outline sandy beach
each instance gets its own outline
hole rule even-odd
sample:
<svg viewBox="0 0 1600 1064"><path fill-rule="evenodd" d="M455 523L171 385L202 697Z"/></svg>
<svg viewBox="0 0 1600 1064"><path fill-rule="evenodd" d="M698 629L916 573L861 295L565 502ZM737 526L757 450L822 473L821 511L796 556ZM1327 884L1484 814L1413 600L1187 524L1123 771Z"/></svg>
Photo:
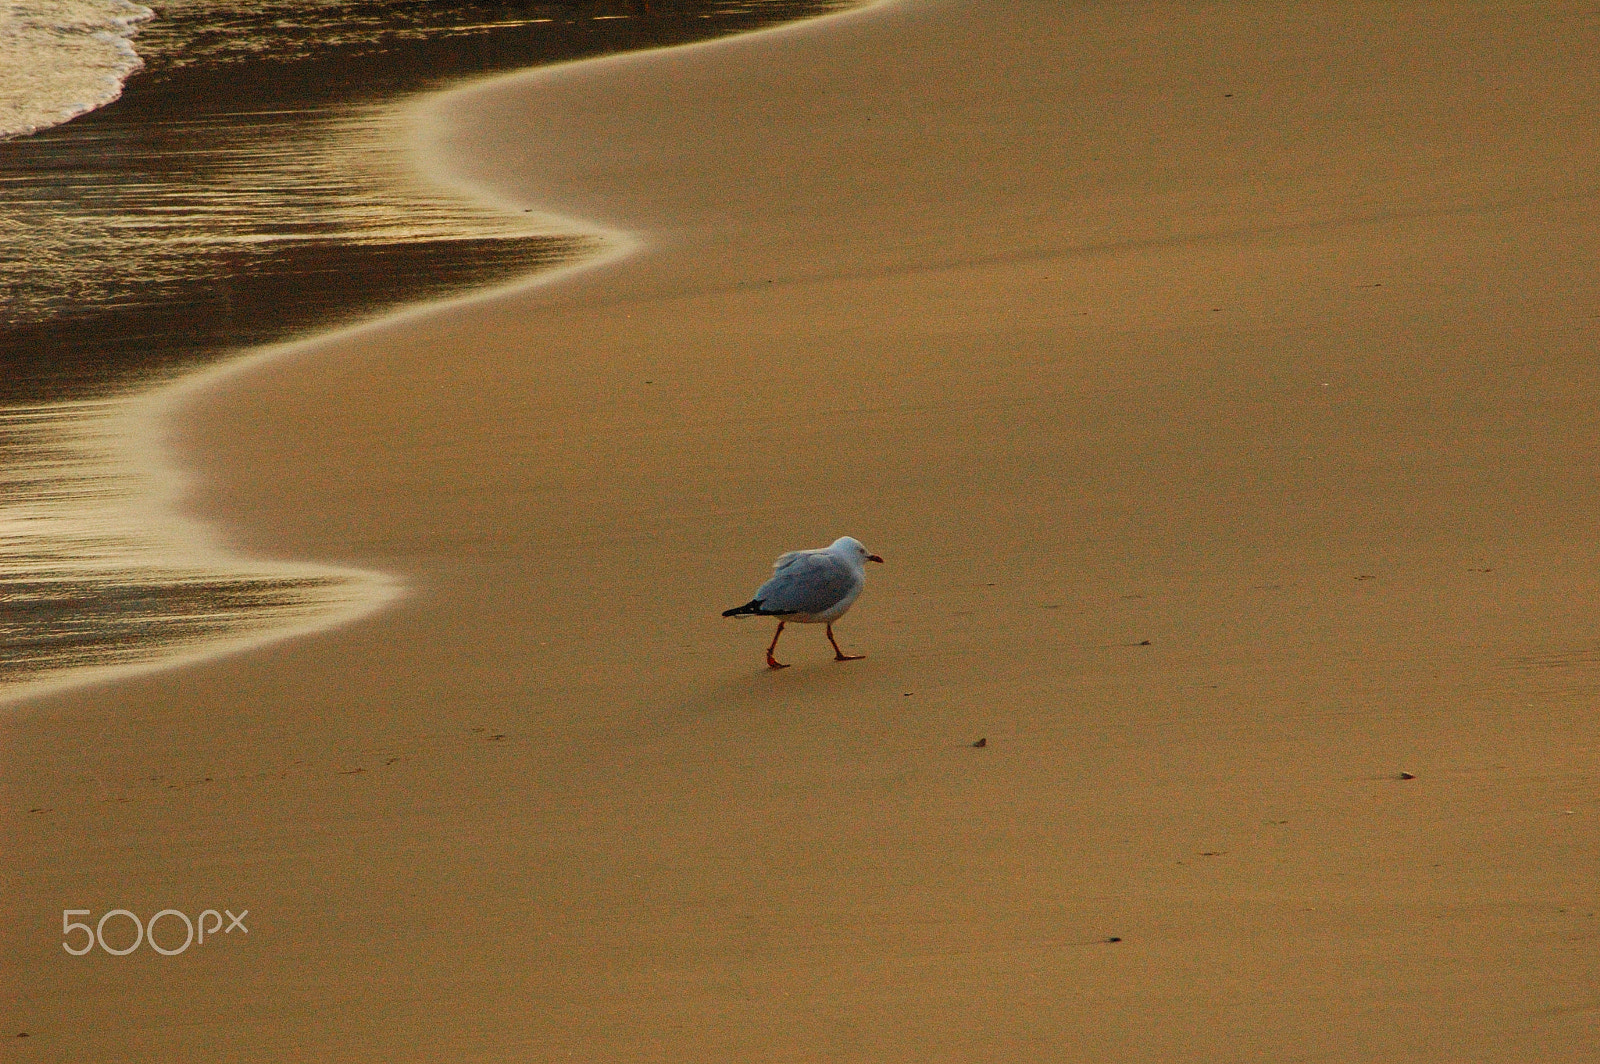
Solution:
<svg viewBox="0 0 1600 1064"><path fill-rule="evenodd" d="M902 0L772 33L528 72L433 98L415 116L420 166L480 195L630 235L636 247L555 281L398 316L260 360L187 398L163 430L192 477L183 505L249 554L390 572L409 590L396 604L337 630L7 708L2 727L6 1061L1592 1061L1600 1050L1600 685L1597 299L1600 20L1576 3L1479 8L1423 3L1221 7ZM866 660L838 664L815 626L787 631L781 673L762 666L770 623L726 620L780 553L847 533L886 558L837 635ZM248 910L247 927L175 956L64 952L61 910Z"/></svg>

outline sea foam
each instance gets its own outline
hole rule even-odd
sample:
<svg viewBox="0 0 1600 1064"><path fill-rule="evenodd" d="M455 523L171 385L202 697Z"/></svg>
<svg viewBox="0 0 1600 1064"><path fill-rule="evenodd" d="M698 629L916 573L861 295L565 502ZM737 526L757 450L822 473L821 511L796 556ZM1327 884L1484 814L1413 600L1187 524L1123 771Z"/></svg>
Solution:
<svg viewBox="0 0 1600 1064"><path fill-rule="evenodd" d="M130 42L140 23L154 16L153 10L127 0L0 0L0 139L29 134L62 123L116 100L121 94L125 80L143 64Z"/></svg>

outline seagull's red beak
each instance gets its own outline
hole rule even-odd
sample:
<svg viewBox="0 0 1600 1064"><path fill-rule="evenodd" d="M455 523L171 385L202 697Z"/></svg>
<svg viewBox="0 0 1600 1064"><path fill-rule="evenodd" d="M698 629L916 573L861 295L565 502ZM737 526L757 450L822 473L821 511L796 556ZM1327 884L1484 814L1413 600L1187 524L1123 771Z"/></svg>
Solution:
<svg viewBox="0 0 1600 1064"><path fill-rule="evenodd" d="M867 560L879 563L883 563L885 559L875 554L867 555Z"/></svg>

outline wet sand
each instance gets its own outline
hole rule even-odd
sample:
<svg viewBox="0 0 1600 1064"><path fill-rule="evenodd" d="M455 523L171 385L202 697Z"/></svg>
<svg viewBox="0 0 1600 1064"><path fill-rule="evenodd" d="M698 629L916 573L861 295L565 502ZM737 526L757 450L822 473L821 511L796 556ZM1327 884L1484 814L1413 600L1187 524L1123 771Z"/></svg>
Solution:
<svg viewBox="0 0 1600 1064"><path fill-rule="evenodd" d="M776 34L540 72L435 101L430 164L485 193L638 235L638 250L557 282L347 333L230 376L184 406L168 438L197 470L186 504L252 552L394 572L414 590L395 606L331 634L25 705L4 722L8 931L5 1051L18 1059L175 1060L1591 1060L1600 936L1597 848L1596 381L1594 18L1575 6L1487 12L1428 5L1174 10L907 1ZM779 551L849 533L888 559L837 632L865 661L836 664L814 628L785 634L786 671L763 669L766 624L725 621ZM63 953L59 910L249 908L249 930L175 957Z"/></svg>

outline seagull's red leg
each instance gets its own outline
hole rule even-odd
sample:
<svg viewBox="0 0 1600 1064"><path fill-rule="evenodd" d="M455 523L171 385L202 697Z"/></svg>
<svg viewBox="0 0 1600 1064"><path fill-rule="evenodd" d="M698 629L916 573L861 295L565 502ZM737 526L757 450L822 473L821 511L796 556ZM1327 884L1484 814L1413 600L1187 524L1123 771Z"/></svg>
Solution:
<svg viewBox="0 0 1600 1064"><path fill-rule="evenodd" d="M789 666L785 663L781 663L776 660L774 656L774 652L782 632L784 630L785 622L780 620L773 639L767 650L766 658L768 667L772 669L778 669Z"/></svg>
<svg viewBox="0 0 1600 1064"><path fill-rule="evenodd" d="M866 655L847 655L840 648L833 635L830 622L826 627L827 636L836 651L836 661L862 660Z"/></svg>

